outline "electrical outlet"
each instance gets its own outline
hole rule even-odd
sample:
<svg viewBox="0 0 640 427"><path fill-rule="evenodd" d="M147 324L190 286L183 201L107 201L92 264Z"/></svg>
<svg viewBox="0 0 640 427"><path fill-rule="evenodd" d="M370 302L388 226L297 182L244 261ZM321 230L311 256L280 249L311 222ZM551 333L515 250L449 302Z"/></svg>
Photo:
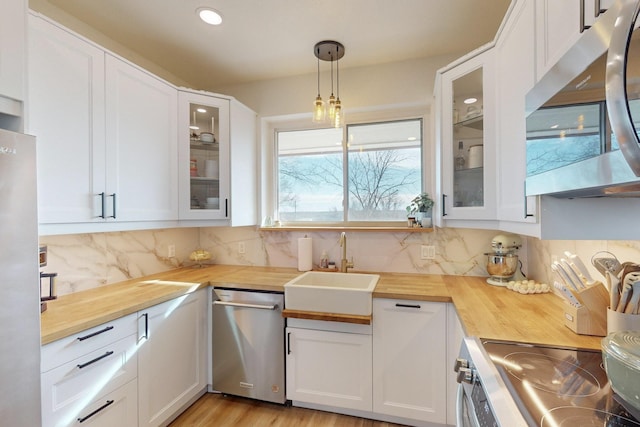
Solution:
<svg viewBox="0 0 640 427"><path fill-rule="evenodd" d="M431 260L436 258L436 255L435 246L430 246L422 245L421 248L421 259L431 259Z"/></svg>
<svg viewBox="0 0 640 427"><path fill-rule="evenodd" d="M173 244L169 244L167 250L167 255L170 259L171 258L175 257L175 245Z"/></svg>
<svg viewBox="0 0 640 427"><path fill-rule="evenodd" d="M246 250L245 246L245 242L239 242L238 245L238 253L241 254L245 254Z"/></svg>

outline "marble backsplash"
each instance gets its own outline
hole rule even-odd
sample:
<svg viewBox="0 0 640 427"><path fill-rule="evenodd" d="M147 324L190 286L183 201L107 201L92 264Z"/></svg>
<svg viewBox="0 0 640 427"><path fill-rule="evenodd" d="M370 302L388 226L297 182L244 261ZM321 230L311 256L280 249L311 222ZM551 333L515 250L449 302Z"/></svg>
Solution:
<svg viewBox="0 0 640 427"><path fill-rule="evenodd" d="M188 257L194 249L206 249L213 255L211 262L219 264L286 267L297 268L297 240L306 234L313 238L313 261L317 266L323 249L338 266L342 255L339 243L340 232L331 231L309 232L277 231L265 231L250 227L210 227L51 236L42 236L39 243L48 245L48 265L40 271L58 273L56 280L56 293L62 295L193 264ZM352 271L370 271L431 274L486 276L486 253L490 248L491 239L500 232L489 230L438 228L431 233L389 232L347 232L347 259L353 258L355 267ZM550 268L552 260L563 258L565 250L579 254L595 279L604 280L590 262L592 256L603 251L610 252L621 261L640 262L640 241L544 241L526 236L519 254L527 277L550 284L555 280ZM421 245L434 245L437 257L433 260L421 260ZM168 245L175 245L175 257L168 257ZM244 253L239 253L240 246L244 246Z"/></svg>
<svg viewBox="0 0 640 427"><path fill-rule="evenodd" d="M193 264L188 257L194 249L207 249L212 255L211 263L222 264L285 267L297 268L297 239L306 234L313 238L313 263L318 264L322 251L326 250L330 259L339 264L341 253L339 242L340 233L332 231L312 232L262 231L253 227L212 227L208 228L190 228L51 236L42 236L39 243L48 245L48 265L41 271L58 273L56 282L57 294L62 295ZM367 271L486 276L486 253L490 248L491 239L499 232L487 230L440 228L431 233L389 232L347 232L347 257L353 260L355 267L352 271ZM421 245L434 245L437 257L433 260L421 260ZM175 257L168 258L168 245L175 245ZM526 244L520 252L522 259L526 259ZM244 247L244 253L239 253L240 242Z"/></svg>

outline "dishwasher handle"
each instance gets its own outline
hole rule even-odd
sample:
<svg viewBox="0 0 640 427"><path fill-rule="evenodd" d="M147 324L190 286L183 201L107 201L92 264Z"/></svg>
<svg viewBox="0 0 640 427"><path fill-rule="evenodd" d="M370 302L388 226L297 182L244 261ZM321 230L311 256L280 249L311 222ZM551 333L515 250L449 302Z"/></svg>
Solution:
<svg viewBox="0 0 640 427"><path fill-rule="evenodd" d="M217 301L213 301L213 305L232 306L232 307L249 308L269 310L275 310L278 308L278 304L268 305L252 304L244 303L240 303L225 301L215 300Z"/></svg>

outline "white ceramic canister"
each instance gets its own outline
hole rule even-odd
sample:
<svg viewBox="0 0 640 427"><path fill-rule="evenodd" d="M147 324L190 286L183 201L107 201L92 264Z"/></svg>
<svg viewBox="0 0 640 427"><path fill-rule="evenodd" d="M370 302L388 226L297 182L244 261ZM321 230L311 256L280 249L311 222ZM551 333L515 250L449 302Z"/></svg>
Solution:
<svg viewBox="0 0 640 427"><path fill-rule="evenodd" d="M468 152L468 168L478 168L483 166L483 145L479 144L480 145L473 145L469 147Z"/></svg>

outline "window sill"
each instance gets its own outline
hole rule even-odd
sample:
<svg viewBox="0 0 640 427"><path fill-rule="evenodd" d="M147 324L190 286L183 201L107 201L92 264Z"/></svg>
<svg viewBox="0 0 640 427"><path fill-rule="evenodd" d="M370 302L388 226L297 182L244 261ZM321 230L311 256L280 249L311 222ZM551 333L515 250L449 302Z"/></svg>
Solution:
<svg viewBox="0 0 640 427"><path fill-rule="evenodd" d="M269 227L259 227L259 231L264 231L268 232L279 231L335 231L366 232L389 232L424 233L433 232L434 228L411 227L391 226L273 226Z"/></svg>

